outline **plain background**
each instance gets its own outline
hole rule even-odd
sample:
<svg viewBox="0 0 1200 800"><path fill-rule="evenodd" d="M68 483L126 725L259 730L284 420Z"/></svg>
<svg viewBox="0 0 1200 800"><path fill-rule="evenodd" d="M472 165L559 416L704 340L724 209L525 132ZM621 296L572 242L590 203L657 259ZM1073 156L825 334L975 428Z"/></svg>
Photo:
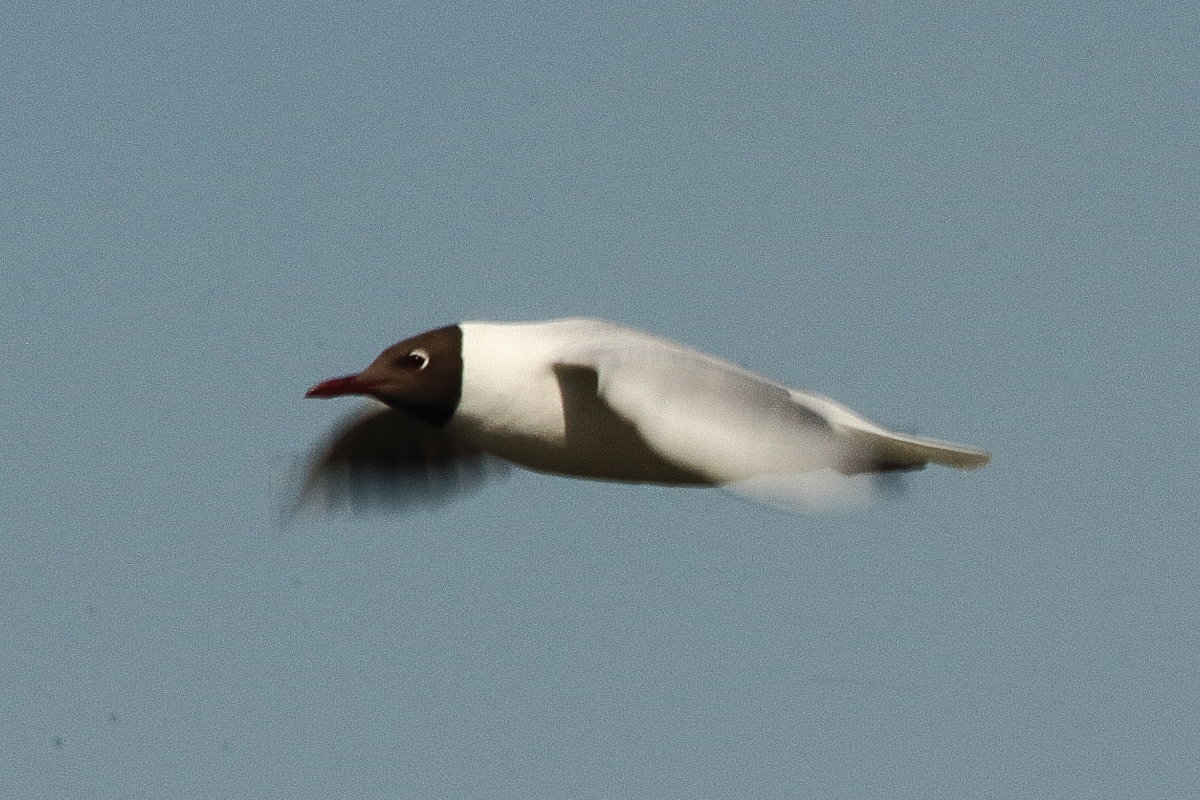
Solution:
<svg viewBox="0 0 1200 800"><path fill-rule="evenodd" d="M6 797L517 798L1184 798L1200 786L1200 614L1196 431L1200 216L1200 14L1194 4L438 3L14 3L0 11L0 375L0 682L0 793ZM906 494L849 514L794 516L711 491L605 485L517 472L463 501L400 515L276 524L298 461L351 403L301 399L314 381L360 368L387 344L455 320L596 315L650 330L843 401L890 426L993 448L995 463L973 476L936 468L911 476Z"/></svg>

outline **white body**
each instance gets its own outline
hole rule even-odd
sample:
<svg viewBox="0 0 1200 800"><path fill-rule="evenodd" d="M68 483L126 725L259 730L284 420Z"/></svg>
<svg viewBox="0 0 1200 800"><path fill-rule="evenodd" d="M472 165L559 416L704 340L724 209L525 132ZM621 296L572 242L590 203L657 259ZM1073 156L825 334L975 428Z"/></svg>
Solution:
<svg viewBox="0 0 1200 800"><path fill-rule="evenodd" d="M967 469L985 465L988 455L972 448L890 432L828 398L788 388L726 362L634 330L596 320L570 319L539 323L462 323L463 393L446 431L498 456L533 469L583 477L681 484L732 484L758 482L770 494L793 499L814 493L813 473L843 479L875 469L917 467L931 460ZM817 493L829 493L830 482L822 479ZM807 475L802 485L780 480Z"/></svg>
<svg viewBox="0 0 1200 800"><path fill-rule="evenodd" d="M562 376L571 355L585 351L601 328L623 329L588 320L563 320L537 324L463 323L463 388L459 406L447 430L496 456L535 470L581 477L679 484L710 483L664 459L645 445L628 424L599 403L587 403ZM569 418L565 408L568 403L577 411L576 418Z"/></svg>

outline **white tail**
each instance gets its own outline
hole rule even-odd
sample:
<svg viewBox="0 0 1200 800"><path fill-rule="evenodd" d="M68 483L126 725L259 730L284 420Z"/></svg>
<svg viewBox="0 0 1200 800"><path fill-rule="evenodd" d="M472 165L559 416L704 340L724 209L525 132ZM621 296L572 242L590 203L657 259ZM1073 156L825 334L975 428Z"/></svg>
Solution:
<svg viewBox="0 0 1200 800"><path fill-rule="evenodd" d="M986 465L991 460L991 454L979 449L959 444L939 440L894 433L887 431L874 431L858 429L854 432L862 437L877 455L882 463L890 465L894 468L917 467L933 462L965 470L976 470Z"/></svg>
<svg viewBox="0 0 1200 800"><path fill-rule="evenodd" d="M791 389L790 394L795 402L815 411L836 427L851 433L859 439L871 453L873 463L850 470L851 474L855 472L888 469L920 468L931 461L964 470L976 470L986 465L991 459L990 453L977 448L940 440L896 433L879 426L843 405L822 395Z"/></svg>

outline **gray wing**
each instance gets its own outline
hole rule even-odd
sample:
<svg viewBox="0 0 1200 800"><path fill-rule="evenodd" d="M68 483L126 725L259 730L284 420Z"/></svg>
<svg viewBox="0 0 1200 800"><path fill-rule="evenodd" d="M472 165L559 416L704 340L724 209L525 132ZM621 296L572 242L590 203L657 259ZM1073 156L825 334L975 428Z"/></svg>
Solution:
<svg viewBox="0 0 1200 800"><path fill-rule="evenodd" d="M398 410L373 408L353 413L345 418L308 457L303 480L286 518L291 519L301 513L315 511L332 512L345 508L355 511L391 511L440 503L477 488L490 475L502 469L497 460L448 436L441 430Z"/></svg>
<svg viewBox="0 0 1200 800"><path fill-rule="evenodd" d="M636 428L643 440L661 456L716 483L729 483L765 474L795 474L827 469L849 474L865 471L872 455L871 447L850 434L823 409L804 402L792 391L765 378L709 356L637 332L618 329L622 335L615 337L608 331L604 342L578 343L564 359L564 364L594 370L598 395L614 413Z"/></svg>
<svg viewBox="0 0 1200 800"><path fill-rule="evenodd" d="M601 323L596 336L579 336L562 361L564 366L594 370L598 397L619 417L632 426L647 446L673 465L755 498L791 506L841 505L867 498L880 487L875 473L921 468L929 459L952 463L943 455L962 452L977 460L979 452L945 443L895 435L824 396L793 390L734 365L640 332Z"/></svg>

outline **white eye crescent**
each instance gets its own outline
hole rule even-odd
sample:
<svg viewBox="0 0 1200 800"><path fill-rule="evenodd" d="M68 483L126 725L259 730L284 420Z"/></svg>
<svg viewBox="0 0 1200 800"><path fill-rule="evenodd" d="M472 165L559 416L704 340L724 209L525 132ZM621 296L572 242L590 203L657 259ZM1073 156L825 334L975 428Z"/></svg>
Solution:
<svg viewBox="0 0 1200 800"><path fill-rule="evenodd" d="M418 348L413 350L404 357L404 362L407 367L415 369L419 371L425 369L428 365L430 358L428 352L423 349Z"/></svg>

